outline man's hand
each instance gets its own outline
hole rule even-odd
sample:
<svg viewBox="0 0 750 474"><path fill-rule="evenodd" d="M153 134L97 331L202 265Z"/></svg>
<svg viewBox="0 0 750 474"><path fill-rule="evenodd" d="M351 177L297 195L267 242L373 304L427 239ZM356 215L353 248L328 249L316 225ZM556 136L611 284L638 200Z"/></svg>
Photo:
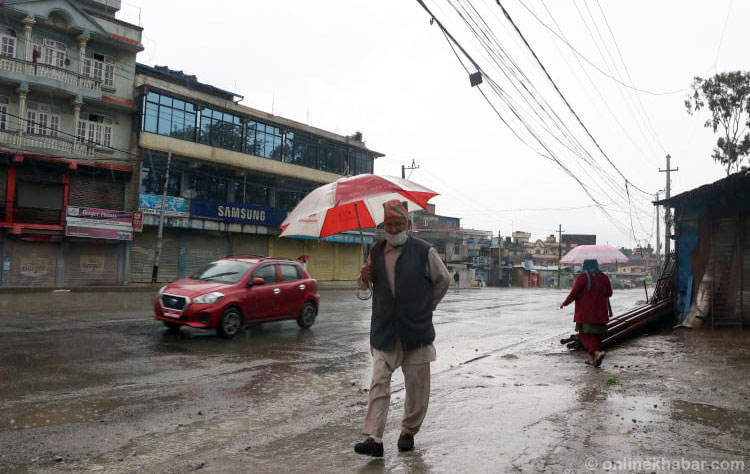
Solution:
<svg viewBox="0 0 750 474"><path fill-rule="evenodd" d="M365 265L361 268L360 275L360 281L365 284L369 284L371 280L372 274L372 270L371 265Z"/></svg>

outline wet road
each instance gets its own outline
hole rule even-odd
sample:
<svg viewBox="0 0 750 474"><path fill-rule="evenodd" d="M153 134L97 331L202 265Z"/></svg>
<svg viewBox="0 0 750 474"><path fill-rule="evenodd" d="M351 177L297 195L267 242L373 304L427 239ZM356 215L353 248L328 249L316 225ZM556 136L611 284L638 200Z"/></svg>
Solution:
<svg viewBox="0 0 750 474"><path fill-rule="evenodd" d="M451 290L435 314L438 360L433 364L432 405L414 453L398 454L394 447L403 400L400 372L394 374L392 408L386 436L386 460L374 460L353 454L351 445L358 440L366 402L370 363L368 350L369 302L358 301L352 291L323 291L320 316L311 330L300 330L294 321L256 326L230 341L217 338L214 333L187 329L173 335L151 318L149 293L2 295L0 342L0 447L0 471L21 472L93 471L116 472L184 472L199 469L203 472L451 472L464 471L585 472L583 455L638 454L657 433L639 427L660 428L668 451L714 432L726 455L741 456L750 434L747 337L705 343L698 332L660 335L623 344L607 358L603 371L582 366L580 354L568 354L556 340L572 330L572 309L556 310L565 291L484 288L480 290ZM702 374L668 375L660 364L689 364L686 344L726 372L706 370ZM616 313L644 297L642 291L617 292L612 303ZM736 388L718 382L734 370L746 375ZM717 347L734 347L731 363L713 353ZM715 377L714 391L700 385ZM703 460L715 452L710 447L700 452ZM697 418L710 421L693 427Z"/></svg>

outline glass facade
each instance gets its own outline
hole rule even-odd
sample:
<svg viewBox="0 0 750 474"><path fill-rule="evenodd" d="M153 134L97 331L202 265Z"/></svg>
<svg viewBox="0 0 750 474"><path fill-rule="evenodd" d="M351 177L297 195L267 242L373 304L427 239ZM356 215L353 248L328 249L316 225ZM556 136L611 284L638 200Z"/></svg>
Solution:
<svg viewBox="0 0 750 474"><path fill-rule="evenodd" d="M282 133L281 128L253 120L248 120L246 126L245 152L254 155L277 160L281 160L282 150Z"/></svg>
<svg viewBox="0 0 750 474"><path fill-rule="evenodd" d="M373 155L367 151L296 130L284 129L280 126L259 121L253 118L240 116L212 108L201 108L196 104L154 91L149 91L145 97L142 113L142 125L144 131L242 152L257 156L342 175L346 174L353 175L373 172Z"/></svg>
<svg viewBox="0 0 750 474"><path fill-rule="evenodd" d="M187 102L165 95L153 92L149 92L146 97L146 101L145 110L143 114L144 126L144 130L150 132L182 139L195 141L196 108L194 104Z"/></svg>
<svg viewBox="0 0 750 474"><path fill-rule="evenodd" d="M286 133L286 139L285 143L283 161L312 168L319 169L319 149L318 140L308 135L298 132L290 131Z"/></svg>
<svg viewBox="0 0 750 474"><path fill-rule="evenodd" d="M199 142L205 144L237 151L242 151L242 120L239 116L213 109L207 108L201 109L200 137Z"/></svg>

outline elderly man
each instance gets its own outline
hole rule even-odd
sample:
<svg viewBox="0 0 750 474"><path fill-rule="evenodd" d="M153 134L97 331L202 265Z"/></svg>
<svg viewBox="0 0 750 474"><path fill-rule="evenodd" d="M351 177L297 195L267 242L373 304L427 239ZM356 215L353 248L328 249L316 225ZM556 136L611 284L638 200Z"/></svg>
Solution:
<svg viewBox="0 0 750 474"><path fill-rule="evenodd" d="M361 269L360 285L373 284L373 296L370 340L373 367L368 406L363 432L367 439L355 445L355 452L376 457L383 457L382 439L389 410L391 374L400 366L404 375L406 394L400 435L397 443L399 451L409 451L414 449L414 436L420 429L428 407L430 384L430 362L435 360L436 354L433 344L435 333L432 321L433 311L446 293L450 283L450 274L434 248L429 243L408 234L408 213L404 205L396 199L384 204L384 227L386 239L373 245L367 265Z"/></svg>

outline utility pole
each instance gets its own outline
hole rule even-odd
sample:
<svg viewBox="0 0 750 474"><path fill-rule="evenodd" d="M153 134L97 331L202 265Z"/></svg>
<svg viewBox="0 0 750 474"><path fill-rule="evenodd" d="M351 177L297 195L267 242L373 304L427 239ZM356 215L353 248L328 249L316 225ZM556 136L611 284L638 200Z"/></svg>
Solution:
<svg viewBox="0 0 750 474"><path fill-rule="evenodd" d="M401 167L401 171L402 179L406 179L405 171L408 170L412 170L419 169L419 165L416 165L414 158L411 165L409 166L402 165Z"/></svg>
<svg viewBox="0 0 750 474"><path fill-rule="evenodd" d="M665 204L665 209L665 262L670 253L670 248L671 224L672 226L671 217L671 209L669 204ZM671 169L670 164L671 157L668 153L666 156L666 170L659 169L659 172L666 172L666 199L669 200L671 195L671 172L675 172L679 171L679 168Z"/></svg>
<svg viewBox="0 0 750 474"><path fill-rule="evenodd" d="M164 184L163 189L162 198L157 236L152 273L152 278L151 283L157 283L159 264L162 248L162 243L163 229L168 188L171 159L171 151L168 152L167 160Z"/></svg>
<svg viewBox="0 0 750 474"><path fill-rule="evenodd" d="M557 286L559 290L561 287L561 263L560 261L562 257L561 236L563 231L560 223L558 230L558 271L557 270L558 275Z"/></svg>
<svg viewBox="0 0 750 474"><path fill-rule="evenodd" d="M659 205L657 203L656 208L656 246L657 272L661 271L661 264L660 249L661 247L660 228ZM660 201L659 200L659 191L657 191L656 196L656 202ZM658 273L657 274L658 279Z"/></svg>

